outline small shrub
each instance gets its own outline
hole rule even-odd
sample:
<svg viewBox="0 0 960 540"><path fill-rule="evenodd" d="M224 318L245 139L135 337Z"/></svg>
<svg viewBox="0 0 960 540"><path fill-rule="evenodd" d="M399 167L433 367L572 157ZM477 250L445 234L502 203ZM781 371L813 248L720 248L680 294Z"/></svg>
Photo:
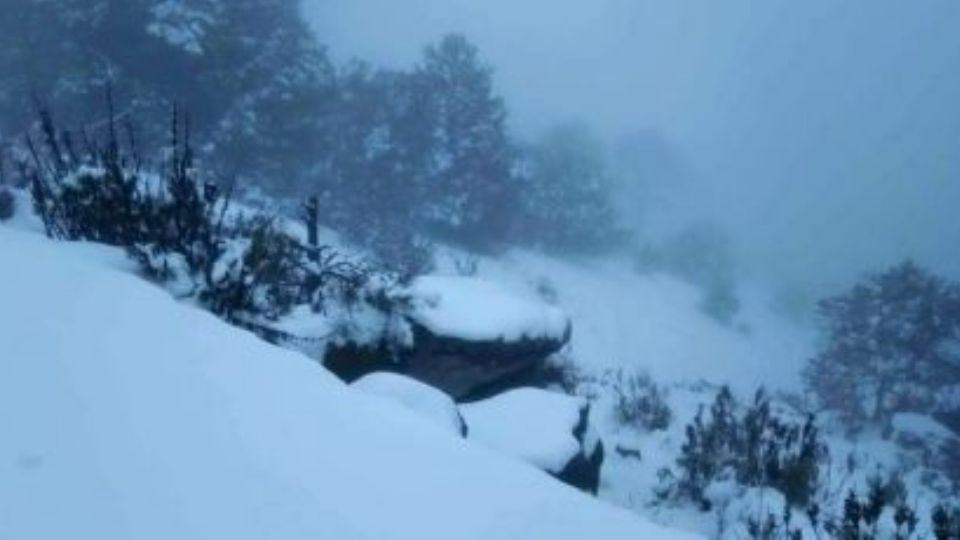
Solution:
<svg viewBox="0 0 960 540"><path fill-rule="evenodd" d="M315 236L307 246L265 217L229 217L230 198L223 198L215 184L204 182L194 163L187 124L180 122L174 110L170 151L162 176L142 172L134 149L122 150L118 146L112 120L107 144L102 147L88 141L88 152L81 156L74 150L68 133L59 136L48 113L40 113L45 145L42 151L27 141L33 163L20 163L21 175L29 181L33 203L50 237L73 240L89 240L123 247L148 277L168 284L186 296L192 296L212 312L233 323L256 331L267 339L276 341L284 335L267 324L289 313L295 306L307 306L319 313L330 299L347 308L373 294L368 288L371 272L366 265L345 258L328 246L317 245ZM386 280L377 287L388 287Z"/></svg>
<svg viewBox="0 0 960 540"><path fill-rule="evenodd" d="M614 377L613 390L616 397L616 401L614 409L618 422L624 425L637 426L649 431L656 431L668 429L672 419L672 412L667 402L668 391L658 385L645 373L636 373L625 377L622 371L618 371Z"/></svg>
<svg viewBox="0 0 960 540"><path fill-rule="evenodd" d="M843 540L872 540L881 537L879 530L880 519L886 507L892 509L895 528L893 539L902 539L913 538L919 523L919 519L915 512L906 502L907 498L904 485L895 476L885 482L881 477L874 477L869 480L868 496L862 500L854 490L850 490L843 504L843 513L839 523L831 521L825 524L824 528L832 538ZM945 538L956 538L954 535Z"/></svg>
<svg viewBox="0 0 960 540"><path fill-rule="evenodd" d="M819 483L820 465L827 452L826 446L821 442L812 414L801 424L781 419L772 413L770 397L761 389L757 392L753 404L738 415L739 406L728 387L722 387L709 410L710 416L706 418L702 406L692 423L686 427L686 440L676 464L683 470L678 483L678 492L701 504L703 510L709 510L711 504L704 496L705 489L714 481L725 475L733 476L739 484L754 487L771 487L781 492L789 504L804 507L809 505Z"/></svg>
<svg viewBox="0 0 960 540"><path fill-rule="evenodd" d="M782 516L778 517L771 512L767 512L765 517L758 517L752 516L747 518L746 525L746 532L750 539L757 540L803 540L803 534L802 529L792 527L792 510L790 504L785 504Z"/></svg>
<svg viewBox="0 0 960 540"><path fill-rule="evenodd" d="M932 529L936 540L954 540L960 537L960 508L944 504L939 504L934 509L931 516Z"/></svg>

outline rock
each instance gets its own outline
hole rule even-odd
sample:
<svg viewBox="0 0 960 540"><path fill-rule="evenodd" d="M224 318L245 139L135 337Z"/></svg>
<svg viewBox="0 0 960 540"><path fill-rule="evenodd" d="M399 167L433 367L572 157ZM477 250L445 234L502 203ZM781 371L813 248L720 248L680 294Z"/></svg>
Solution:
<svg viewBox="0 0 960 540"><path fill-rule="evenodd" d="M439 390L408 377L394 373L376 372L365 376L355 381L351 386L367 394L384 398L396 403L413 412L419 416L460 437L467 437L467 427L453 399Z"/></svg>
<svg viewBox="0 0 960 540"><path fill-rule="evenodd" d="M469 341L452 337L439 336L415 322L411 322L415 343L403 360L402 371L419 380L443 390L459 400L470 399L484 394L484 390L534 368L563 347L570 335L560 339L545 338L531 339L525 338L514 341Z"/></svg>
<svg viewBox="0 0 960 540"><path fill-rule="evenodd" d="M467 423L470 439L501 453L523 460L547 472L565 483L595 494L599 486L601 468L604 457L604 447L589 427L589 405L584 399L533 388L524 388L510 391L482 401L461 405L461 411Z"/></svg>
<svg viewBox="0 0 960 540"><path fill-rule="evenodd" d="M403 372L403 365L395 361L387 344L382 341L372 344L366 344L362 345L350 342L328 344L325 349L322 362L325 367L347 383L351 383L368 374L379 372Z"/></svg>
<svg viewBox="0 0 960 540"><path fill-rule="evenodd" d="M423 276L414 281L406 291L408 310L406 314L413 336L413 346L404 359L403 372L439 388L461 400L481 395L483 389L498 385L512 376L528 371L562 348L571 338L571 322L561 310L538 299L527 298L487 281L475 278L432 276Z"/></svg>
<svg viewBox="0 0 960 540"><path fill-rule="evenodd" d="M473 400L532 383L546 359L563 347L571 338L571 322L562 311L536 298L529 298L481 279L456 277L422 276L396 295L393 308L404 323L404 341L400 343L379 342L359 345L351 343L327 345L323 360L325 366L348 383L376 371L390 371L407 375L443 391L458 401Z"/></svg>

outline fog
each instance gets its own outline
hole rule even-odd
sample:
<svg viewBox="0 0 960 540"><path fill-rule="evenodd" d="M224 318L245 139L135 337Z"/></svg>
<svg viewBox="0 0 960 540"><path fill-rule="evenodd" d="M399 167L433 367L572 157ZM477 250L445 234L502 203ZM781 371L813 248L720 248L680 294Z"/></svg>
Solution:
<svg viewBox="0 0 960 540"><path fill-rule="evenodd" d="M732 234L745 267L763 278L820 290L843 285L856 276L908 256L952 276L960 276L960 56L960 4L954 0L765 1L529 0L308 0L305 7L318 34L338 61L356 57L397 68L414 63L425 44L452 30L466 34L496 69L499 89L508 101L513 132L524 137L556 122L575 119L591 123L616 150L638 163L640 189L628 190L633 215L647 235L656 235L694 221L712 220Z"/></svg>

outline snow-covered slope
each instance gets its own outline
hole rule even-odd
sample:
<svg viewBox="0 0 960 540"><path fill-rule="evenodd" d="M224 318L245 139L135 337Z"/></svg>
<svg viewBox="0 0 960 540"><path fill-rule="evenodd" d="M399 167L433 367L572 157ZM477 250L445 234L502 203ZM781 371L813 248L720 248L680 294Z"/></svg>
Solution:
<svg viewBox="0 0 960 540"><path fill-rule="evenodd" d="M565 261L517 249L498 259L479 259L477 275L517 294L530 294L534 289L551 298L572 320L572 337L567 354L581 370L597 375L607 370L646 371L660 382L707 380L717 383L727 382L746 393L752 393L759 384L783 390L798 391L800 386L800 370L811 353L811 331L772 313L763 295L747 290L742 298L743 309L734 328L724 326L701 312L699 290L681 280L665 274L639 274L626 260ZM449 252L441 261L440 272L455 272L455 263L463 254Z"/></svg>
<svg viewBox="0 0 960 540"><path fill-rule="evenodd" d="M367 375L351 383L351 387L368 395L391 401L406 408L425 420L457 436L465 436L466 426L456 404L452 398L439 390L407 376L385 372L376 372Z"/></svg>
<svg viewBox="0 0 960 540"><path fill-rule="evenodd" d="M422 421L404 409L353 391L305 357L273 347L196 309L175 303L168 294L127 272L117 252L91 246L55 244L37 236L0 227L0 538L43 539L338 538L459 538L684 538L684 534L663 529L589 498L524 465L496 455Z"/></svg>

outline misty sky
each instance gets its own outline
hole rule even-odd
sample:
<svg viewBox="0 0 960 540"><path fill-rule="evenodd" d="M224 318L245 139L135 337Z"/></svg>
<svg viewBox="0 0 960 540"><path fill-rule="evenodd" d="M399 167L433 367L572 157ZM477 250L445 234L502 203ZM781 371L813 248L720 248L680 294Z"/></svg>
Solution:
<svg viewBox="0 0 960 540"><path fill-rule="evenodd" d="M908 255L960 278L960 3L956 0L658 0L306 0L306 8L319 34L339 61L355 56L399 68L415 62L423 45L452 30L467 34L497 70L497 83L509 104L514 131L525 136L558 121L576 119L591 123L613 144L636 133L654 134L678 156L685 174L655 169L643 183L655 188L645 202L649 227L675 226L677 220L714 219L733 233L751 266L764 274L836 285L860 273Z"/></svg>

